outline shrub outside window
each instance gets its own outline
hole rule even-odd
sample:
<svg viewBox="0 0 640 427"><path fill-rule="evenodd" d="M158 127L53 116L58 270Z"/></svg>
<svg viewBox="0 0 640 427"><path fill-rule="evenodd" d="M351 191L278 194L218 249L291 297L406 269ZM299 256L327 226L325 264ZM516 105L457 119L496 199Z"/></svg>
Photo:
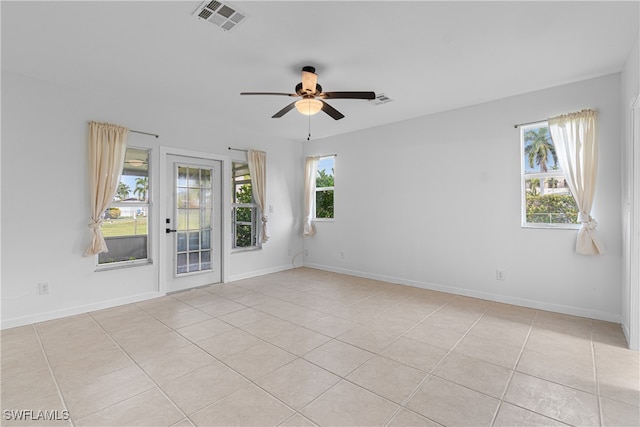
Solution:
<svg viewBox="0 0 640 427"><path fill-rule="evenodd" d="M149 202L149 151L145 149L127 148L123 169L115 196L113 201L103 214L102 232L109 251L98 255L98 265L122 263L134 263L143 260L148 260L149 250L148 236L150 207Z"/></svg>
<svg viewBox="0 0 640 427"><path fill-rule="evenodd" d="M260 216L259 208L253 199L251 177L247 163L232 162L232 194L233 198L232 203L232 249L259 249L258 236L258 220Z"/></svg>
<svg viewBox="0 0 640 427"><path fill-rule="evenodd" d="M522 226L534 228L578 228L578 208L559 165L554 145L546 121L520 127L522 163Z"/></svg>
<svg viewBox="0 0 640 427"><path fill-rule="evenodd" d="M315 209L315 219L334 219L334 196L335 184L334 180L335 170L335 156L327 156L325 157L320 157L318 161L316 180Z"/></svg>

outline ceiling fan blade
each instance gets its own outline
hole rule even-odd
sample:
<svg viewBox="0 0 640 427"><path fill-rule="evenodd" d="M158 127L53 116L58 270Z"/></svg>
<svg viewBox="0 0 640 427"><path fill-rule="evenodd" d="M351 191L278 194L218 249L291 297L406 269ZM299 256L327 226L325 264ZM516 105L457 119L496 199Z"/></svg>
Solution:
<svg viewBox="0 0 640 427"><path fill-rule="evenodd" d="M323 92L318 95L319 98L328 99L359 99L372 100L376 98L375 92L369 91L344 91L340 92Z"/></svg>
<svg viewBox="0 0 640 427"><path fill-rule="evenodd" d="M288 112L292 110L295 106L295 103L298 101L294 101L282 109L272 116L272 118L279 118L281 117Z"/></svg>
<svg viewBox="0 0 640 427"><path fill-rule="evenodd" d="M323 105L321 109L335 120L339 120L345 117L344 115L331 106L325 102L321 100L321 101Z"/></svg>
<svg viewBox="0 0 640 427"><path fill-rule="evenodd" d="M270 92L241 92L240 95L272 95L287 96L296 97L300 95L296 94L286 93Z"/></svg>
<svg viewBox="0 0 640 427"><path fill-rule="evenodd" d="M305 93L310 94L315 94L316 90L317 80L317 74L315 74L315 68L309 66L302 68L302 89Z"/></svg>

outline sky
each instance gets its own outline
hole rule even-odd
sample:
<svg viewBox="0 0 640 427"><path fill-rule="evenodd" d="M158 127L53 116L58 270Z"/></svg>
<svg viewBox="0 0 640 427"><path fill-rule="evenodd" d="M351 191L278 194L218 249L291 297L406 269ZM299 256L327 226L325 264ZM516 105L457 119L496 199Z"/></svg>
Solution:
<svg viewBox="0 0 640 427"><path fill-rule="evenodd" d="M318 170L324 170L327 175L333 175L333 171L335 158L332 156L330 157L326 157L319 159L318 166Z"/></svg>

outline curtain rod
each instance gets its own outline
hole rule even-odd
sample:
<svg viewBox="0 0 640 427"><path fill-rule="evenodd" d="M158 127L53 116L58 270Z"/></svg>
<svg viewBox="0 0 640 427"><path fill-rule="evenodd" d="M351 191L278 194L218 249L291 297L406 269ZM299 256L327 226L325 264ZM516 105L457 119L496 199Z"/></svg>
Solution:
<svg viewBox="0 0 640 427"><path fill-rule="evenodd" d="M548 119L545 119L541 120L529 122L517 124L514 125L514 128L517 128L523 126L534 124L546 121L548 121Z"/></svg>
<svg viewBox="0 0 640 427"><path fill-rule="evenodd" d="M159 139L159 135L157 134L145 132L142 131L130 130L130 132L141 134L153 136L157 139L158 137Z"/></svg>
<svg viewBox="0 0 640 427"><path fill-rule="evenodd" d="M248 150L244 149L240 149L229 147L227 148L230 150L231 150L243 152L248 153Z"/></svg>
<svg viewBox="0 0 640 427"><path fill-rule="evenodd" d="M514 128L518 128L519 127L538 123L546 121L548 122L551 119L549 118L541 120L524 123L516 124L515 123ZM591 111L596 113L599 111L591 108L587 108L575 113L569 113L572 114L577 114ZM567 115L562 115L564 116L562 117L570 115L568 113Z"/></svg>
<svg viewBox="0 0 640 427"><path fill-rule="evenodd" d="M130 132L147 135L154 136L156 139L159 138L159 135L157 134L146 132L134 130L129 129L129 133ZM92 122L86 122L89 124Z"/></svg>

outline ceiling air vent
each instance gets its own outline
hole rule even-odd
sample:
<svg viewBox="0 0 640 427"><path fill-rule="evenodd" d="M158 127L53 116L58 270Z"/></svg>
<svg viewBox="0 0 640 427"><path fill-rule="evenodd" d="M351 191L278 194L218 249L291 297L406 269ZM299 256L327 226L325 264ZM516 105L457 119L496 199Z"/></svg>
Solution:
<svg viewBox="0 0 640 427"><path fill-rule="evenodd" d="M373 101L372 99L371 102L373 105L379 105L387 103L392 101L394 101L382 93L378 93L377 95L376 93L376 97Z"/></svg>
<svg viewBox="0 0 640 427"><path fill-rule="evenodd" d="M194 11L193 15L201 19L214 24L226 31L230 31L237 27L240 23L244 21L246 17L245 13L239 11L236 7L229 4L213 0L215 1L205 1Z"/></svg>

